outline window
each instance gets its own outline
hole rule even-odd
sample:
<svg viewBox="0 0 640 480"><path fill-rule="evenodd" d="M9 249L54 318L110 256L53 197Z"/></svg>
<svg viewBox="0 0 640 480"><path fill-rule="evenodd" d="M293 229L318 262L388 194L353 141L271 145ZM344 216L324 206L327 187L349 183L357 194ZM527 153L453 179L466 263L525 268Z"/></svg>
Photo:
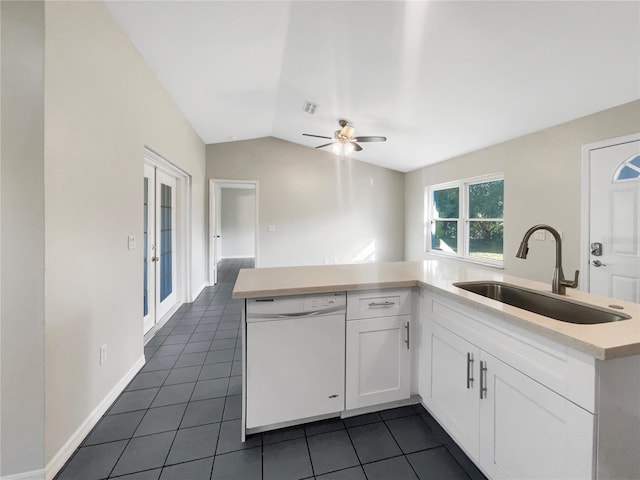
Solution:
<svg viewBox="0 0 640 480"><path fill-rule="evenodd" d="M618 169L614 177L614 182L618 182L628 180L636 180L640 178L640 155L636 155L626 160Z"/></svg>
<svg viewBox="0 0 640 480"><path fill-rule="evenodd" d="M472 261L494 265L503 265L503 221L504 199L504 180L502 174L494 175L481 177L427 187L425 191L425 235L427 252L459 257Z"/></svg>

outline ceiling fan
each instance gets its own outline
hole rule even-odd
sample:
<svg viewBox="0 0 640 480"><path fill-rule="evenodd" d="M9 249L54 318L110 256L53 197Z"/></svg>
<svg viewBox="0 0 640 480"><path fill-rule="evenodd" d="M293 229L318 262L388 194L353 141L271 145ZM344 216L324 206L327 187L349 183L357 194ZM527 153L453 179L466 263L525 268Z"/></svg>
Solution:
<svg viewBox="0 0 640 480"><path fill-rule="evenodd" d="M387 138L383 136L362 136L354 137L354 127L346 120L342 119L338 121L342 129L335 131L333 137L309 134L303 133L303 135L313 137L327 139L332 141L314 148L323 148L332 145L334 153L339 154L347 155L354 151L360 151L364 149L356 142L383 142L387 140Z"/></svg>

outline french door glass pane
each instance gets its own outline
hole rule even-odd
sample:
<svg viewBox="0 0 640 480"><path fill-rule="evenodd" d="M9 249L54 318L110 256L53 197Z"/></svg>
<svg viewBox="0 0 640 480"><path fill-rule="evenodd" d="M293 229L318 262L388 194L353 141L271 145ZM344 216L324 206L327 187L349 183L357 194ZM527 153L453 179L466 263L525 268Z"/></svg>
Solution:
<svg viewBox="0 0 640 480"><path fill-rule="evenodd" d="M503 260L503 221L469 221L469 255L475 257L500 261Z"/></svg>
<svg viewBox="0 0 640 480"><path fill-rule="evenodd" d="M171 201L172 187L161 183L160 222L160 282L160 301L162 301L172 293L172 220L172 206Z"/></svg>
<svg viewBox="0 0 640 480"><path fill-rule="evenodd" d="M441 220L434 220L432 226L432 233L431 238L432 242L431 249L446 252L457 252L458 230L458 222L449 220L445 221Z"/></svg>
<svg viewBox="0 0 640 480"><path fill-rule="evenodd" d="M433 193L433 203L435 212L435 218L459 218L459 187L449 188L450 189L436 190Z"/></svg>
<svg viewBox="0 0 640 480"><path fill-rule="evenodd" d="M149 197L149 180L145 176L144 181L144 191L143 224L144 249L143 257L144 271L143 275L144 281L143 303L144 317L148 314L148 250L149 235L148 226L149 205L148 203Z"/></svg>

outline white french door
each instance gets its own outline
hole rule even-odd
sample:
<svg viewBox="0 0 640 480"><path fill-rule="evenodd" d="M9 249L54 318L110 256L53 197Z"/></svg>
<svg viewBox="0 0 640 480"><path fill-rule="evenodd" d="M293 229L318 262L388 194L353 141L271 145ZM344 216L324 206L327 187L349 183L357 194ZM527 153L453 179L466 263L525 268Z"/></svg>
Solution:
<svg viewBox="0 0 640 480"><path fill-rule="evenodd" d="M176 178L154 167L145 164L144 179L144 290L143 300L144 316L144 333L148 332L176 303L176 222Z"/></svg>

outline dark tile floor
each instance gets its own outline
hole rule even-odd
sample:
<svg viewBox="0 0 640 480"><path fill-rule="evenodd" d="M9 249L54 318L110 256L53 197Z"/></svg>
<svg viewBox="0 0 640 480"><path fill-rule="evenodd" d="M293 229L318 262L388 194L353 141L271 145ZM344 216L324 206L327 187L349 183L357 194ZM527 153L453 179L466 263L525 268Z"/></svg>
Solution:
<svg viewBox="0 0 640 480"><path fill-rule="evenodd" d="M426 411L419 404L345 419L333 419L250 436L244 444L240 440L241 394L241 341L240 324L243 302L230 297L239 269L252 267L252 260L225 260L219 265L219 284L205 290L193 304L183 305L145 347L147 362L78 449L56 479L98 480L116 478L123 480L286 480L306 479L339 480L400 480L409 479L432 480L484 480L483 476Z"/></svg>

